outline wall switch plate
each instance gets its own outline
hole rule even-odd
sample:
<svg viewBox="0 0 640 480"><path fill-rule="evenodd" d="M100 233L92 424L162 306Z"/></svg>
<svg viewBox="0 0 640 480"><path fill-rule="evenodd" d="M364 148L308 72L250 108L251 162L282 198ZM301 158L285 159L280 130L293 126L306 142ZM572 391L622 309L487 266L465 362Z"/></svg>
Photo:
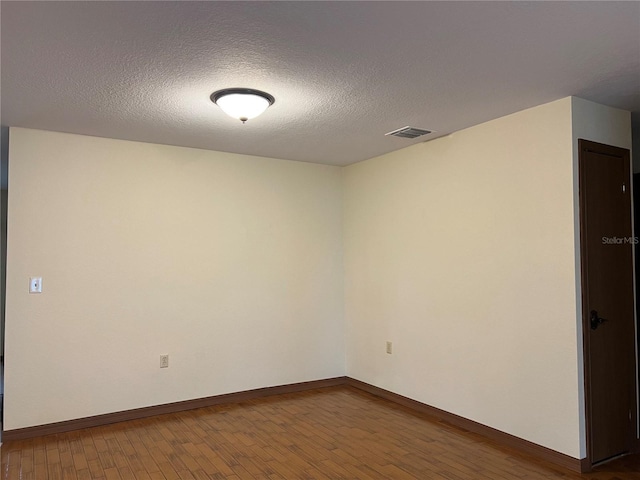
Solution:
<svg viewBox="0 0 640 480"><path fill-rule="evenodd" d="M42 277L30 277L29 286L29 293L41 293L42 291Z"/></svg>
<svg viewBox="0 0 640 480"><path fill-rule="evenodd" d="M169 356L168 354L166 355L160 355L160 368L168 368L169 364Z"/></svg>
<svg viewBox="0 0 640 480"><path fill-rule="evenodd" d="M388 354L392 354L392 342L388 341L386 343L386 353Z"/></svg>

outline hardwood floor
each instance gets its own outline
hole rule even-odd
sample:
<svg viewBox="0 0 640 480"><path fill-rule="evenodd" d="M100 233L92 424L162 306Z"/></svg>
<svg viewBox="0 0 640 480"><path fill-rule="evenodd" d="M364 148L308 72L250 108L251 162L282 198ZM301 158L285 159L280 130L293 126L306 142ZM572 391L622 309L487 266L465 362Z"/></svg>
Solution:
<svg viewBox="0 0 640 480"><path fill-rule="evenodd" d="M235 404L223 405L21 441L8 442L2 446L2 479L12 480L45 479L55 480L120 479L170 480L175 479L446 479L570 479L617 480L640 479L640 457L629 457L607 464L593 473L580 475L498 445L480 436L428 418L411 410L348 386L341 386L265 398Z"/></svg>

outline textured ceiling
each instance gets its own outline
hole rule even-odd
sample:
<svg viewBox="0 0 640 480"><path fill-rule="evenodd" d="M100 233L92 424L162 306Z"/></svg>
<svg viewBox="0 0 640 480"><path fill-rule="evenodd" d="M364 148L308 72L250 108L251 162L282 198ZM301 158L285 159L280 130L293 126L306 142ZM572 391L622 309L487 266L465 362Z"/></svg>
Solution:
<svg viewBox="0 0 640 480"><path fill-rule="evenodd" d="M627 110L640 110L640 2L125 2L1 2L1 124L340 165L350 164L558 98L573 95ZM267 91L276 97L276 103L260 117L243 124L228 117L208 99L213 91L227 87L248 87ZM435 134L413 140L385 137L384 133L408 125L434 130Z"/></svg>

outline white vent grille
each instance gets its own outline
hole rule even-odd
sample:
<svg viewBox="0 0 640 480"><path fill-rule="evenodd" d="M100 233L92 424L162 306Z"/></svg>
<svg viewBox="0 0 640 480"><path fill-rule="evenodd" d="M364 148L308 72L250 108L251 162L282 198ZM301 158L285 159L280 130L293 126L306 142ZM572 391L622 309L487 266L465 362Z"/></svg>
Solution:
<svg viewBox="0 0 640 480"><path fill-rule="evenodd" d="M411 139L431 133L431 131L408 126L401 128L385 134L387 136L392 136Z"/></svg>

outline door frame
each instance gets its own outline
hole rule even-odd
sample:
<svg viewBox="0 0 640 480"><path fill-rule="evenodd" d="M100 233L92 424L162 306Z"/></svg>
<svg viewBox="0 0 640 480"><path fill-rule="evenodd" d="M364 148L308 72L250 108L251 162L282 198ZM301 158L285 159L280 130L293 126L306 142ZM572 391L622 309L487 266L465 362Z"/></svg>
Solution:
<svg viewBox="0 0 640 480"><path fill-rule="evenodd" d="M590 325L588 306L588 300L589 285L585 267L587 261L586 240L586 215L583 207L584 195L582 188L584 184L583 153L589 151L609 156L620 157L629 165L629 197L631 204L631 219L632 235L636 234L633 216L633 176L631 166L629 149L620 148L583 139L578 139L578 167L580 247L580 265L583 355L583 367L586 447L586 458L582 461L583 472L591 471L593 464L591 458L591 396L592 390L589 377L590 365L590 339L589 335ZM640 453L640 432L638 428L639 404L638 382L640 353L636 342L634 342L636 346L635 359L633 370L635 371L634 379L635 387L634 395L635 399L635 409L632 408L632 423L635 427L635 437L631 447L631 453ZM634 320L635 331L637 337L639 327L637 317L637 308L635 295L636 272L634 263L635 251L632 247L633 288L632 293L634 305Z"/></svg>

